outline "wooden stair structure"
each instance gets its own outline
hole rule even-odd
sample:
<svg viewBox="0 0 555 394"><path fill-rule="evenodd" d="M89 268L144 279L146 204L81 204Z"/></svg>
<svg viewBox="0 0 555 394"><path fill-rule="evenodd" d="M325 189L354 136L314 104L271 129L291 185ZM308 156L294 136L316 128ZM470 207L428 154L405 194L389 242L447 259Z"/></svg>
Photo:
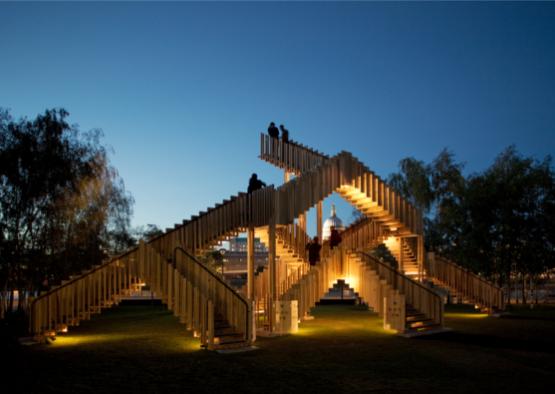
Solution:
<svg viewBox="0 0 555 394"><path fill-rule="evenodd" d="M34 299L30 308L30 331L37 336L51 335L118 303L121 297L145 282L198 338L202 346L210 349L250 346L255 339L256 327L272 327L273 302L298 300L299 317L304 317L319 298L339 279L345 279L369 305L382 313L386 325L400 332L443 324L443 311L437 295L417 281L425 278L434 278L492 309L502 307L502 297L482 279L439 257L424 259L422 214L349 152L343 152L331 157L293 141L285 142L262 134L260 140L260 158L297 176L279 187L270 186L251 193L239 193L167 230L162 234L64 282ZM255 276L251 273L250 300L229 286L220 275L203 265L195 257L223 240L246 230L254 237L254 231L270 248L270 268ZM335 191L365 214L364 218L350 226L343 234L343 240L339 248L322 251L321 263L309 269L305 248L308 238L302 227L293 224L310 209ZM399 239L400 270L396 270L370 256L365 252L390 239ZM276 256L280 261L279 268L275 264Z"/></svg>

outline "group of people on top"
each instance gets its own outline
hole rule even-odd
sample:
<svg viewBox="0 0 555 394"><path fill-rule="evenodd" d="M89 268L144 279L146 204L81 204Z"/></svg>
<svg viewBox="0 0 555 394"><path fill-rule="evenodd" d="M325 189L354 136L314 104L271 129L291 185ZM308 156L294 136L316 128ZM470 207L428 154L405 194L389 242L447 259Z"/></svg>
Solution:
<svg viewBox="0 0 555 394"><path fill-rule="evenodd" d="M319 242L319 238L316 236L307 244L305 248L308 252L308 259L311 266L315 266L320 260L320 253L322 246ZM338 230L333 226L330 229L329 246L331 251L332 250L341 243L342 239L340 234Z"/></svg>
<svg viewBox="0 0 555 394"><path fill-rule="evenodd" d="M278 139L280 138L280 129L281 131L281 138L283 142L289 142L289 131L285 128L283 124L279 126L279 130L276 126L274 122L271 122L268 128L268 132L269 136L273 138Z"/></svg>
<svg viewBox="0 0 555 394"><path fill-rule="evenodd" d="M268 132L269 136L276 139L280 139L280 129L281 131L281 138L283 142L289 142L289 132L282 123L278 128L273 121L271 122L268 128ZM265 183L259 179L256 173L252 173L250 180L249 178L248 192L249 194L264 187L266 187L266 183Z"/></svg>

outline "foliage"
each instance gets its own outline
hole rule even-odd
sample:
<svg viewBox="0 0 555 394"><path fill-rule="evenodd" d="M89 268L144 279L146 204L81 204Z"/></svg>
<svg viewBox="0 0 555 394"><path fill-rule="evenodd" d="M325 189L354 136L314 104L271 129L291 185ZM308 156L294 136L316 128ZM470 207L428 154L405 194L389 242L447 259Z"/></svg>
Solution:
<svg viewBox="0 0 555 394"><path fill-rule="evenodd" d="M500 284L507 283L514 273L536 277L554 267L555 257L555 177L550 156L541 161L520 155L514 146L510 146L497 157L492 165L482 173L473 174L466 177L462 174L463 165L455 162L452 152L444 150L428 165L411 158L400 161L400 172L390 176L389 180L401 193L426 213L425 221L426 233L426 247L446 255L472 270L498 280Z"/></svg>
<svg viewBox="0 0 555 394"><path fill-rule="evenodd" d="M22 290L33 291L66 278L71 274L98 263L109 254L116 253L128 247L131 240L128 230L133 201L114 168L110 166L106 150L100 143L100 133L97 129L87 133L80 132L77 127L67 123L68 111L53 109L39 115L33 120L23 119L15 121L6 110L0 110L0 290L5 291Z"/></svg>
<svg viewBox="0 0 555 394"><path fill-rule="evenodd" d="M223 273L224 267L224 251L217 249L213 249L206 252L200 257L200 261L202 262L216 272Z"/></svg>
<svg viewBox="0 0 555 394"><path fill-rule="evenodd" d="M163 234L163 230L160 229L157 225L153 224L148 224L145 226L141 226L137 228L135 228L134 233L134 237L137 241L143 239L141 240L147 241L158 236Z"/></svg>

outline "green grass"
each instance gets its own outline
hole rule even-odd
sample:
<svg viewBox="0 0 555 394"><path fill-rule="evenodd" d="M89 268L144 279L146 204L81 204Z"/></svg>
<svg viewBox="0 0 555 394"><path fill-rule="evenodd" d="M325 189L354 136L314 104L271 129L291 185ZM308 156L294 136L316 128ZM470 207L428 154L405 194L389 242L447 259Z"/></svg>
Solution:
<svg viewBox="0 0 555 394"><path fill-rule="evenodd" d="M199 349L198 343L172 315L159 306L123 306L107 311L58 338L53 344L24 347L14 350L12 365L23 378L12 378L20 392L93 393L118 392L150 393L185 392L284 392L442 392L552 392L553 376L555 369L555 323L549 310L544 320L539 312L533 318L493 318L478 314L471 309L451 309L446 316L446 326L453 328L453 332L435 336L407 339L396 336L381 329L381 322L373 313L352 307L327 306L314 309L315 319L302 324L299 334L275 338L260 338L256 343L260 350L246 353L222 355Z"/></svg>

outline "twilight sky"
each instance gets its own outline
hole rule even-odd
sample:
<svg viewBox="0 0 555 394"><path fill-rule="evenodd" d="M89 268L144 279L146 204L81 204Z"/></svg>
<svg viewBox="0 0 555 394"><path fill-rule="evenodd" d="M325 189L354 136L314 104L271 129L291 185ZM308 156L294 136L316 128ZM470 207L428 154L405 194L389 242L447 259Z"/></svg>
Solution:
<svg viewBox="0 0 555 394"><path fill-rule="evenodd" d="M281 184L283 173L258 159L258 135L271 121L288 126L292 138L330 154L347 149L383 177L396 170L399 159L410 155L429 163L444 146L454 151L458 160L466 162L467 172L484 170L507 145L515 144L521 153L541 158L555 151L555 3L222 3L0 3L0 106L10 108L14 116L33 116L49 107L65 107L71 114L70 120L84 130L99 128L105 133L103 142L113 148L112 160L136 201L133 225L153 223L165 228L245 189L252 171L269 183ZM338 214L348 220L351 210L343 203Z"/></svg>

